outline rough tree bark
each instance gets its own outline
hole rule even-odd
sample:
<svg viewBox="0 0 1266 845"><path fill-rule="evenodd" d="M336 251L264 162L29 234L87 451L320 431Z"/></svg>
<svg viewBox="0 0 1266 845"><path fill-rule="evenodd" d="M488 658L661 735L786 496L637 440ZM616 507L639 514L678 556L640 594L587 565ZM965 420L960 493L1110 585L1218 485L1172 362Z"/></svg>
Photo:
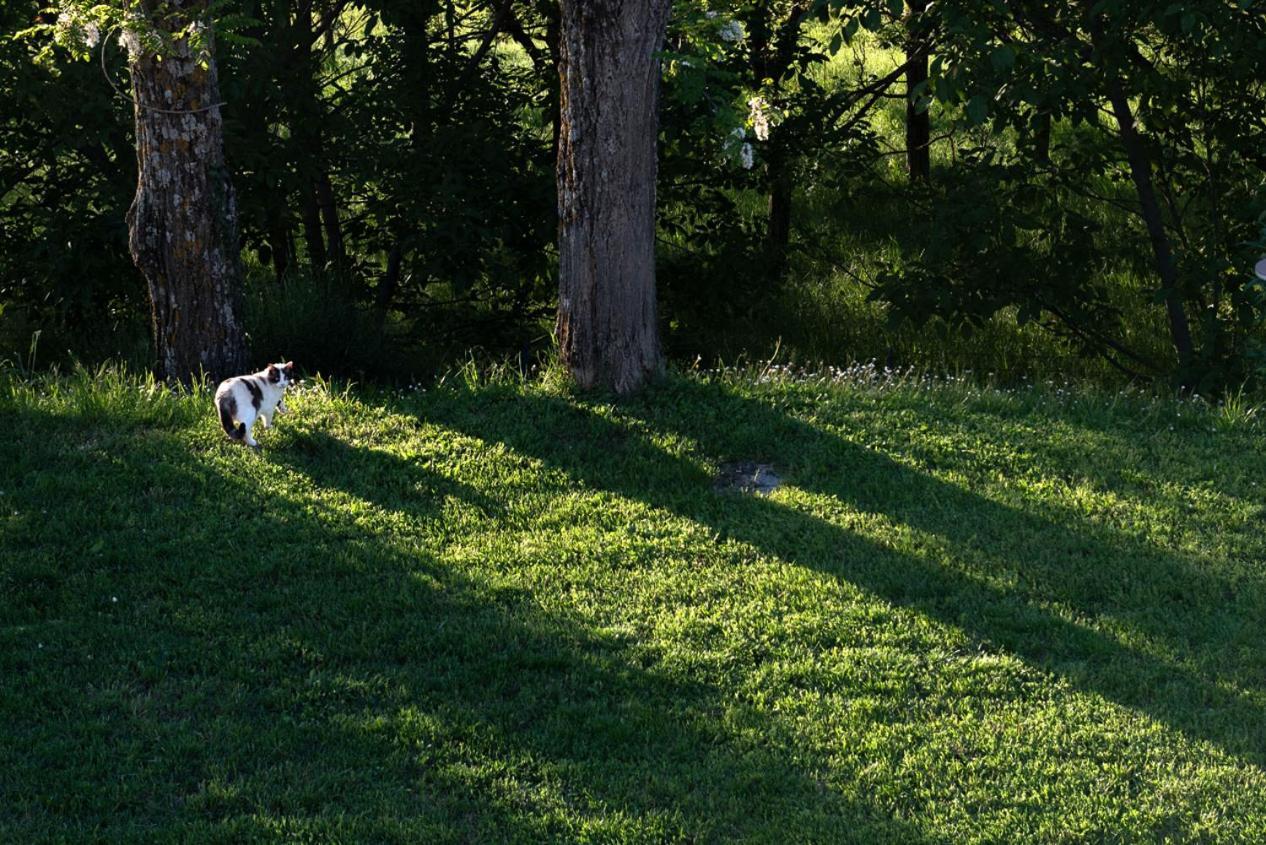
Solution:
<svg viewBox="0 0 1266 845"><path fill-rule="evenodd" d="M657 161L659 62L656 56L663 43L670 1L662 0L563 0L561 7L560 67L560 135L557 175L560 228L560 294L556 327L563 363L582 388L607 387L623 395L636 390L661 370L655 286L655 194Z"/></svg>
<svg viewBox="0 0 1266 845"><path fill-rule="evenodd" d="M130 70L135 107L136 145L139 174L135 198L127 216L130 249L134 262L147 280L151 299L157 375L185 381L204 372L214 380L243 371L245 361L244 338L239 318L242 281L234 193L224 161L218 86L213 56L202 68L186 43L177 42L161 59L134 45L130 52ZM174 2L151 5L151 19L166 27L174 24L165 14L180 13L195 19L206 11L203 3L180 6Z"/></svg>

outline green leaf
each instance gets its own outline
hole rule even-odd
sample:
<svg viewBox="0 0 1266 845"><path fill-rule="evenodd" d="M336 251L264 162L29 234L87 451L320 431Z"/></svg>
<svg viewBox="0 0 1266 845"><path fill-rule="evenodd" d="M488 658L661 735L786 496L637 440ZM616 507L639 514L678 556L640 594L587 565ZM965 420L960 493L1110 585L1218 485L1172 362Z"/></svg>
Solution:
<svg viewBox="0 0 1266 845"><path fill-rule="evenodd" d="M991 62L995 70L1002 71L1010 70L1014 66L1016 57L1013 49L1009 46L1004 44L996 48L991 55Z"/></svg>
<svg viewBox="0 0 1266 845"><path fill-rule="evenodd" d="M982 95L975 95L969 101L966 106L966 113L969 120L973 125L978 125L984 122L988 114L988 109L987 102Z"/></svg>

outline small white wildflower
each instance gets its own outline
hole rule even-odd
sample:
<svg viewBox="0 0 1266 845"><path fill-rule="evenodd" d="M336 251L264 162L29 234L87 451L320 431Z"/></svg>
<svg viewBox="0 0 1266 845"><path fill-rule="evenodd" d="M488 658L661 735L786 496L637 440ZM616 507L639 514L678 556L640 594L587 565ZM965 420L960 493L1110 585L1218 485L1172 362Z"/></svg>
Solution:
<svg viewBox="0 0 1266 845"><path fill-rule="evenodd" d="M744 143L740 151L740 155L742 166L746 169L750 170L754 165L754 152L751 143Z"/></svg>
<svg viewBox="0 0 1266 845"><path fill-rule="evenodd" d="M112 603L116 603L119 601L118 600L117 596L112 596L111 599Z"/></svg>
<svg viewBox="0 0 1266 845"><path fill-rule="evenodd" d="M714 10L710 10L706 12L706 19L714 19L718 16L718 12Z"/></svg>
<svg viewBox="0 0 1266 845"><path fill-rule="evenodd" d="M83 27L84 41L87 47L92 48L96 47L100 40L100 30L96 24L90 22Z"/></svg>

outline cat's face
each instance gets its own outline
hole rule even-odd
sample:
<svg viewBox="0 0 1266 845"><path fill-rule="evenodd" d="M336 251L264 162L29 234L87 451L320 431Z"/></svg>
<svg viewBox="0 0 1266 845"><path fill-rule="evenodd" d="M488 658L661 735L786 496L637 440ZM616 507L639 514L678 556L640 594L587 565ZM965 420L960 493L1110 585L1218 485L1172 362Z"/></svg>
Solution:
<svg viewBox="0 0 1266 845"><path fill-rule="evenodd" d="M275 364L270 364L267 369L267 378L270 383L284 388L293 382L294 378L294 361Z"/></svg>

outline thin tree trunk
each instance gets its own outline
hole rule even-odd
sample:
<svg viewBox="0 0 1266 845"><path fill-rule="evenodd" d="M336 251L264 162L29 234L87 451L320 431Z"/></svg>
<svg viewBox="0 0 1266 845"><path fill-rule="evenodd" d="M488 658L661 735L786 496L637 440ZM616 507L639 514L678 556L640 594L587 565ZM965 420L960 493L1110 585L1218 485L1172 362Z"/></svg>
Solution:
<svg viewBox="0 0 1266 845"><path fill-rule="evenodd" d="M1151 173L1151 164L1144 141L1139 132L1119 74L1113 65L1099 18L1092 0L1082 0L1096 58L1107 83L1109 101L1117 122L1146 227L1148 231L1165 300L1173 344L1182 364L1189 361L1193 351L1193 344L1179 286L1177 265L1156 196Z"/></svg>
<svg viewBox="0 0 1266 845"><path fill-rule="evenodd" d="M908 0L908 13L906 25L906 50L908 61L906 75L906 136L907 168L911 181L930 181L930 149L931 137L930 116L928 110L917 108L916 88L928 79L928 64L929 58L926 35L926 28L920 19L928 4L926 0Z"/></svg>
<svg viewBox="0 0 1266 845"><path fill-rule="evenodd" d="M1052 126L1052 120L1050 112L1044 111L1034 116L1032 124L1033 128L1033 142L1035 159L1042 164L1049 164Z"/></svg>
<svg viewBox="0 0 1266 845"><path fill-rule="evenodd" d="M1193 349L1189 326L1178 285L1177 265L1156 197L1151 174L1151 165L1142 139L1138 134L1128 100L1118 79L1114 78L1109 82L1109 99L1118 122L1130 169L1151 243L1162 288L1165 292L1165 300L1174 346L1182 361L1189 360Z"/></svg>
<svg viewBox="0 0 1266 845"><path fill-rule="evenodd" d="M289 101L291 137L291 154L301 187L301 215L310 264L315 269L324 269L328 264L341 262L343 253L341 231L334 206L333 192L329 182L324 150L324 109L317 86L318 59L312 51L319 36L314 34L311 5L300 4L295 13L288 65L291 73L290 89L294 96Z"/></svg>
<svg viewBox="0 0 1266 845"><path fill-rule="evenodd" d="M398 239L389 251L387 265L385 274L376 291L375 300L375 307L380 325L384 323L399 283L402 265L403 253L401 245Z"/></svg>
<svg viewBox="0 0 1266 845"><path fill-rule="evenodd" d="M345 257L345 250L336 201L328 171L323 168L318 174L316 182L316 196L326 237L326 243L329 259L336 265L343 265Z"/></svg>
<svg viewBox="0 0 1266 845"><path fill-rule="evenodd" d="M636 390L661 370L655 286L655 195L657 164L659 53L664 37L670 0L562 0L560 37L561 121L558 169L560 288L557 329L563 363L582 388L603 387L625 394Z"/></svg>
<svg viewBox="0 0 1266 845"><path fill-rule="evenodd" d="M242 283L234 192L223 157L223 128L214 58L201 68L187 45L179 42L161 60L136 46L129 59L135 112L138 178L136 195L127 216L130 250L135 264L147 280L151 300L157 375L164 378L186 380L203 373L215 379L241 372L245 362L244 337L239 317ZM193 16L204 13L202 5L178 9L162 4L156 12L180 12ZM177 22L156 13L151 17L161 25L180 26Z"/></svg>
<svg viewBox="0 0 1266 845"><path fill-rule="evenodd" d="M790 240L794 184L789 168L782 155L776 152L770 159L770 193L768 205L766 244L766 254L769 265L769 278L774 285L781 281L785 273Z"/></svg>
<svg viewBox="0 0 1266 845"><path fill-rule="evenodd" d="M269 227L268 242L275 275L278 282L282 281L290 265L289 241L289 227L280 214L273 214L273 220Z"/></svg>
<svg viewBox="0 0 1266 845"><path fill-rule="evenodd" d="M327 263L327 254L321 227L318 202L314 185L305 185L306 190L302 193L302 216L304 232L310 265L315 269L323 269Z"/></svg>

